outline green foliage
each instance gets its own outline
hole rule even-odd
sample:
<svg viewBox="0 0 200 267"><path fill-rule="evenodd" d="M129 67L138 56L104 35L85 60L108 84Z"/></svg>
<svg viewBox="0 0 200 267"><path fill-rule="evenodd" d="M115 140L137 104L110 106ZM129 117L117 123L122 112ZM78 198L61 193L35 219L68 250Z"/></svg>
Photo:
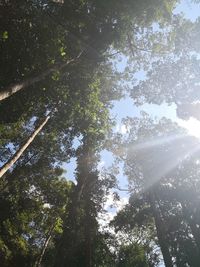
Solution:
<svg viewBox="0 0 200 267"><path fill-rule="evenodd" d="M121 98L127 92L123 82L124 78L132 79L134 75L141 67L147 71L148 81L141 81L131 94L137 104L143 103L144 99L150 103L170 102L177 96L177 104L198 100L198 93L194 93L197 87L190 87L194 94L187 96L187 102L181 91L184 85L177 82L175 87L167 85L165 81L166 67L172 74L171 85L175 85L176 79L192 71L197 75L199 70L199 61L188 52L183 56L191 37L198 32L199 21L194 24L171 14L176 1L146 0L139 1L101 0L45 1L13 1L0 2L0 60L0 93L10 84L29 79L35 82L0 103L0 162L5 163L24 142L33 130L38 122L49 113L51 118L48 123L27 149L18 161L3 178L0 182L0 261L2 267L36 266L41 259L41 266L56 267L70 266L71 267L156 266L158 259L153 249L161 244L156 232L156 217L148 193L152 183L152 173L146 178L146 173L156 160L155 154L169 156L174 150L166 144L159 149L144 151L126 151L126 172L135 193L141 192L140 198L130 200L130 204L118 214L113 224L118 232L128 233L140 242L123 243L120 247L116 244L116 237L101 232L97 218L102 209L107 195L116 182L112 175L104 175L98 171L101 150L106 146L105 139L110 132L113 124L109 111L113 101ZM198 232L197 225L199 219L198 204L189 198L184 201L179 198L178 192L190 185L188 191L192 192L192 183L199 184L195 173L189 183L190 172L185 176L176 171L171 182L176 191L166 189L164 182L156 185L158 197L154 202L166 226L165 232L171 257L181 264L185 262L194 266L198 260L198 237L191 238L192 225L190 218L194 224L193 233ZM164 119L156 124L145 114L142 119L127 119L131 127L131 134L125 147L142 142L150 137L165 137L177 130L177 126ZM123 52L132 63L123 74L116 70L112 58L111 52ZM62 165L75 157L77 161L75 175L76 183L70 182L63 175ZM61 70L56 70L57 67L81 53L81 57ZM53 66L55 71L38 82L38 77ZM142 169L145 177L133 177L133 171ZM198 52L199 41L197 35L191 52ZM191 77L187 82L188 88L197 78ZM175 60L169 59L174 48L176 52ZM182 37L186 39L186 43L177 47ZM182 205L187 209L179 212L178 205ZM167 194L174 195L171 199L165 199ZM79 146L73 145L78 138ZM175 30L177 24L180 31ZM182 70L183 65L187 66Z"/></svg>
<svg viewBox="0 0 200 267"><path fill-rule="evenodd" d="M125 162L125 170L128 177L132 194L128 205L121 211L117 215L112 224L117 232L128 234L133 236L133 241L136 237L139 243L151 248L148 255L152 259L159 259L152 252L153 247L160 246L166 266L174 262L181 265L187 262L188 266L196 266L199 259L199 231L197 226L198 222L199 210L195 207L199 201L198 197L199 183L199 165L194 162L198 162L199 152L191 153L189 152L198 146L198 140L183 134L183 130L165 118L158 121L154 121L145 113L142 118L128 118L126 123L130 126L130 131L129 135L120 146L124 148L123 154L123 158ZM194 251L196 257L192 256L192 251Z"/></svg>
<svg viewBox="0 0 200 267"><path fill-rule="evenodd" d="M145 267L149 266L148 263L145 253L145 251L143 247L139 245L135 244L131 244L131 245L122 246L120 249L118 257L119 258L117 266L120 267L129 267L133 266L138 267Z"/></svg>
<svg viewBox="0 0 200 267"><path fill-rule="evenodd" d="M8 40L9 34L8 36L8 31L4 31L2 35L2 39L5 41L7 38Z"/></svg>

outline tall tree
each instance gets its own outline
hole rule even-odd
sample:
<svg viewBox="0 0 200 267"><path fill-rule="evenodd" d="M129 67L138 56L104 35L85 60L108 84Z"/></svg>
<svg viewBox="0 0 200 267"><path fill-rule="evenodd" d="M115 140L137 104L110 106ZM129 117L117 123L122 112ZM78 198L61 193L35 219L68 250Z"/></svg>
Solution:
<svg viewBox="0 0 200 267"><path fill-rule="evenodd" d="M198 245L199 235L196 230L198 229L196 217L198 213L192 206L199 201L197 195L192 185L198 183L198 167L195 163L199 156L198 144L198 140L194 138L186 136L176 125L165 119L155 123L145 114L142 119L132 118L128 118L126 122L130 130L129 139L119 146L120 158L124 152L125 170L130 182L130 189L133 193L133 197L130 201L131 208L128 215L126 209L121 226L122 230L123 223L133 228L138 225L142 228L145 224L148 228L151 224L149 224L147 218L153 218L155 224L156 236L150 238L159 245L166 266L172 266L176 264L180 266L186 263L190 266L197 266L199 259ZM185 198L184 188L189 188ZM118 224L120 221L120 213L119 215ZM143 203L138 206L139 202ZM133 219L129 219L132 215Z"/></svg>
<svg viewBox="0 0 200 267"><path fill-rule="evenodd" d="M26 149L40 132L48 121L50 117L48 115L45 119L32 134L29 138L25 143L25 144L20 147L15 153L9 161L4 164L0 169L0 178L9 170L20 157Z"/></svg>

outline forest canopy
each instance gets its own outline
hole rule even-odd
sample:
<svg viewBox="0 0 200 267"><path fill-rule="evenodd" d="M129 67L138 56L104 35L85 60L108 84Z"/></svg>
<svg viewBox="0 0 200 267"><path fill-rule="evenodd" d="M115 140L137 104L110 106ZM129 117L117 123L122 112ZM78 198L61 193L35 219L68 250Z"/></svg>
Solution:
<svg viewBox="0 0 200 267"><path fill-rule="evenodd" d="M154 267L159 266L174 267L200 267L200 142L197 133L200 117L200 17L189 17L177 10L200 9L200 1L156 0L16 0L0 0L0 267ZM117 111L117 116L113 116L113 111L121 100L125 105ZM168 107L163 117L161 113L163 106ZM189 128L191 119L194 123L194 128ZM121 116L128 110L128 117ZM103 155L110 154L112 159Z"/></svg>

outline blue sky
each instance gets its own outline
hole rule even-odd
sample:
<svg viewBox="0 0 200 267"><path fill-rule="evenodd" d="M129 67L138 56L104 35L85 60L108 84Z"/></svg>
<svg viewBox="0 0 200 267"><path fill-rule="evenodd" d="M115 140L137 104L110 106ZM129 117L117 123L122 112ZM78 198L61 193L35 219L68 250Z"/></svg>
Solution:
<svg viewBox="0 0 200 267"><path fill-rule="evenodd" d="M183 13L185 17L191 20L191 21L195 21L196 19L200 14L200 4L191 3L191 1L189 0L181 0L179 6L178 4L175 10L174 9L174 14Z"/></svg>
<svg viewBox="0 0 200 267"><path fill-rule="evenodd" d="M133 116L139 116L141 110L143 110L150 114L152 117L156 117L160 118L164 116L171 119L171 120L176 121L182 126L189 130L189 134L193 134L191 129L195 126L197 130L197 135L200 135L200 122L195 121L191 120L187 122L181 120L176 117L176 105L171 105L163 104L159 106L157 105L152 105L146 104L139 108L134 105L132 100L128 97L115 102L111 112L112 117L116 118L117 130L123 132L123 126L120 121L127 116L135 117ZM174 11L174 14L183 13L185 17L193 21L200 15L200 4L196 4L192 3L188 0L182 0L177 6ZM101 160L100 167L107 167L111 166L113 162L113 158L111 153L107 151L103 151L101 154ZM74 179L74 172L76 165L76 161L74 157L69 164L63 164L67 172L66 177L70 179ZM126 177L123 175L122 168L118 177L119 183L121 187L127 187L127 182ZM125 66L126 59L119 63L117 67L122 70ZM144 77L142 70L137 76L137 78L143 79ZM121 197L125 197L126 193L119 192Z"/></svg>
<svg viewBox="0 0 200 267"><path fill-rule="evenodd" d="M127 116L131 116L132 117L140 115L140 111L143 110L150 114L153 117L159 117L157 118L166 117L177 122L180 126L184 127L188 130L189 134L194 135L200 137L200 122L193 119L186 121L180 120L176 115L176 105L170 105L170 106L165 103L159 106L146 104L139 108L134 105L132 100L128 97L124 98L119 101L115 102L113 107L111 111L111 114L116 120L117 127L114 129L123 132L123 126L121 120ZM196 4L192 3L188 0L182 0L177 6L174 11L174 15L175 14L183 13L185 17L193 21L200 15L200 4ZM105 207L108 211L106 217L101 218L101 224L104 225L111 219L112 219L117 210L117 208L111 208L110 206L112 203L112 196L110 195L107 202ZM111 152L104 150L101 154L101 162L99 166L100 169L104 167L110 167L113 163L113 157ZM72 158L69 164L63 164L67 172L66 177L73 180L74 178L74 171L76 167L76 159ZM120 166L120 172L117 178L119 182L119 187L124 188L128 188L128 182L123 172L122 163ZM121 203L118 203L118 209L124 205L128 200L128 195L126 192L118 191L121 199ZM117 67L122 70L125 66L126 59L122 59L122 60ZM137 78L144 79L143 71L137 74ZM159 267L163 267L162 263Z"/></svg>
<svg viewBox="0 0 200 267"><path fill-rule="evenodd" d="M141 110L144 110L152 116L156 116L161 117L165 116L173 120L177 120L176 113L175 109L177 109L175 105L168 106L167 104L159 105L161 106L156 105L152 105L146 104L139 108L134 105L132 100L128 97L115 102L113 107L111 111L111 115L116 118L117 128L121 124L121 120L127 116L139 116ZM193 21L199 16L200 12L200 4L196 4L192 3L188 0L182 0L179 5L175 8L174 14L183 13L185 17ZM72 158L69 164L63 164L67 172L66 177L70 179L74 179L74 171L76 166L76 162L75 158ZM104 151L102 154L102 162L106 162L105 163L106 168L112 164L113 160L111 153ZM118 65L119 69L123 70L126 60L122 60ZM123 178L121 174L120 180L121 184L128 184L125 179L123 183ZM143 79L144 77L141 71L137 77ZM182 123L182 126L188 126L183 122L179 122ZM194 121L190 124L195 123ZM76 141L75 144L76 146ZM200 129L200 125L199 128Z"/></svg>

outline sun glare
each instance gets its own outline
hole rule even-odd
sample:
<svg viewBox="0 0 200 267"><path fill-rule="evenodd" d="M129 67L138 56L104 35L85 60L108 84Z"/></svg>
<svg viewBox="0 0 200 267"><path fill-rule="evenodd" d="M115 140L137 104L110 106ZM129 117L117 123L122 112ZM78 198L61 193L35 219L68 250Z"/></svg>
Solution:
<svg viewBox="0 0 200 267"><path fill-rule="evenodd" d="M191 117L190 119L186 121L184 120L178 119L178 123L181 127L185 128L188 132L188 134L197 138L200 139L200 121L196 119Z"/></svg>

